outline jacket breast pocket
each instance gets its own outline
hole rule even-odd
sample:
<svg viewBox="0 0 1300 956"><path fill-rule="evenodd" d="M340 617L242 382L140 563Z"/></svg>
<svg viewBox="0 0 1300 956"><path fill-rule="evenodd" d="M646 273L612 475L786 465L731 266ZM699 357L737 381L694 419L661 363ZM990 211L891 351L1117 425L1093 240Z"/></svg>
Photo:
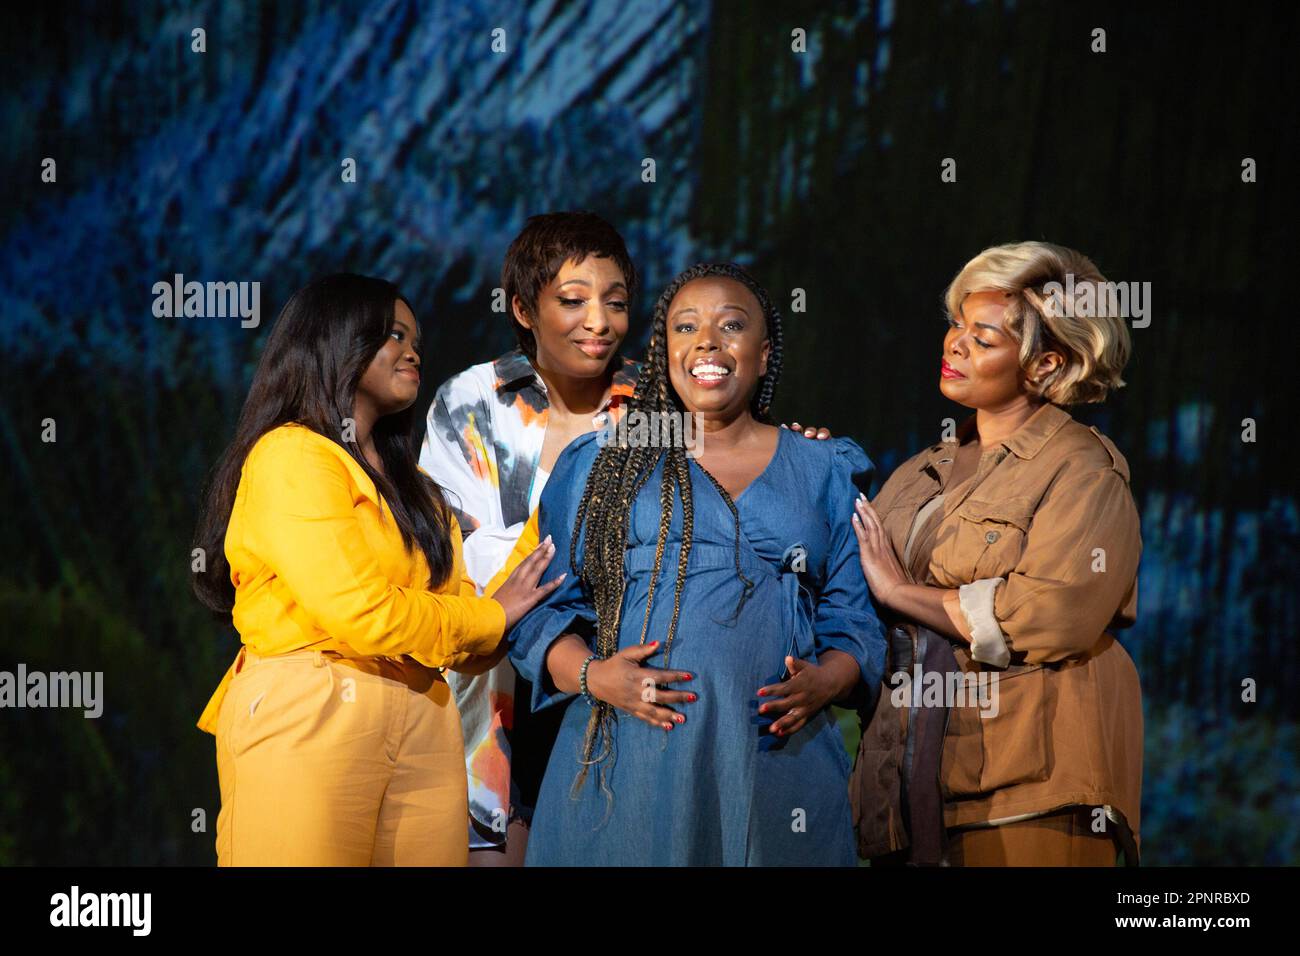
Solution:
<svg viewBox="0 0 1300 956"><path fill-rule="evenodd" d="M1023 551L1025 539L1033 519L1034 501L1022 496L994 499L973 499L965 501L956 513L959 519L956 536L952 543L953 566L969 572L969 581L1004 576L1016 566Z"/></svg>
<svg viewBox="0 0 1300 956"><path fill-rule="evenodd" d="M964 675L968 683L966 706L953 706L943 747L941 786L946 800L987 794L1006 787L1047 780L1052 767L1048 692L1052 685L1042 665L1021 665L999 671L992 669Z"/></svg>

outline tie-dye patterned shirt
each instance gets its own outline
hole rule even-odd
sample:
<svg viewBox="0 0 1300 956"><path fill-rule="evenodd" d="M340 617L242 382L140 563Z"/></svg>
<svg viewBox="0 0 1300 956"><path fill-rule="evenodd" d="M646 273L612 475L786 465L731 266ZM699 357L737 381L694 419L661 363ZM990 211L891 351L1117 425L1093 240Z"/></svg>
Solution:
<svg viewBox="0 0 1300 956"><path fill-rule="evenodd" d="M420 455L420 465L443 490L464 533L464 563L480 592L507 560L538 499L547 476L539 467L549 409L546 385L525 354L516 348L492 361L476 365L452 377L439 388L428 414L427 428ZM532 808L513 808L510 781L510 751L505 732L513 723L514 670L507 659L483 675L447 674L461 715L469 782L470 844L473 848L503 845L508 819ZM600 412L617 416L634 389L640 365L631 359L617 357L610 398ZM604 423L598 413L592 428Z"/></svg>

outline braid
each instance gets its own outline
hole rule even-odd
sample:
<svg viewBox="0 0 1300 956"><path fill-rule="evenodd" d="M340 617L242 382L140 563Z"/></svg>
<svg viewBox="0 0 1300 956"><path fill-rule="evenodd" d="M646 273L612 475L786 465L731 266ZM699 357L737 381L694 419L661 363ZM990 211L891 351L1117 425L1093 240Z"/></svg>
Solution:
<svg viewBox="0 0 1300 956"><path fill-rule="evenodd" d="M653 569L638 643L645 644L676 500L682 500L682 538L673 595L673 609L664 648L664 664L666 668L680 617L681 600L693 538L694 506L689 463L685 448L674 442L668 449L653 441L632 447L624 439L604 445L595 457L577 512L570 548L570 566L576 568L596 612L596 655L601 660L617 654L626 581L625 564L628 525L634 501L662 459L663 473L659 491L660 518ZM756 297L764 314L770 348L767 368L751 403L751 412L757 421L771 424L770 409L782 364L781 318L765 292L743 268L729 263L706 263L691 267L676 277L660 295L654 309L647 355L626 412L680 413L680 401L671 388L667 367L667 310L674 297L688 282L720 275L743 283ZM597 765L600 789L613 806L604 763L613 752L613 724L618 718L612 705L598 700L588 722L572 794L576 798L591 765ZM736 574L744 584L741 605L755 586L741 571L739 515L733 499L710 473L703 472L733 514ZM577 562L577 541L585 528L581 566Z"/></svg>
<svg viewBox="0 0 1300 956"><path fill-rule="evenodd" d="M682 541L679 552L678 571L675 583L673 610L665 645L664 667L669 667L669 657L680 614L680 599L686 576L688 558L693 540L693 496L688 467L688 461L682 448L673 448L665 468L665 473L672 471L680 491L683 508Z"/></svg>
<svg viewBox="0 0 1300 956"><path fill-rule="evenodd" d="M656 552L651 579L648 590L646 606L641 633L639 639L639 644L644 645L648 631L648 624L659 577L662 567L662 561L668 532L670 528L673 509L672 477L669 470L665 468L660 490L660 501L661 515L656 547Z"/></svg>

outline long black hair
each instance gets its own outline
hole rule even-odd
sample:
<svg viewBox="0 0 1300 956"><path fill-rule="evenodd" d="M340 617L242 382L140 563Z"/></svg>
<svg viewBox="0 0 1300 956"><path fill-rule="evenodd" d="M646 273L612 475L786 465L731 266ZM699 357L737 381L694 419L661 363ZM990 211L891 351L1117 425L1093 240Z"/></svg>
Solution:
<svg viewBox="0 0 1300 956"><path fill-rule="evenodd" d="M570 567L577 567L576 550L580 529L587 526L580 576L597 612L597 655L604 660L617 652L625 587L624 554L632 503L662 458L664 463L660 494L661 515L654 564L639 641L644 645L675 502L680 498L683 510L682 537L673 600L673 612L665 642L663 667L667 668L680 612L680 601L693 536L693 499L685 444L673 441L667 448L649 442L630 447L624 442L611 442L600 449L591 468L577 514L570 549ZM731 263L702 263L683 271L662 292L655 305L647 355L626 412L679 413L684 409L667 372L667 312L674 297L689 281L720 276L741 282L754 294L763 312L770 349L767 367L751 401L750 412L756 420L772 425L770 411L782 365L781 316L762 287L743 268ZM578 793L590 765L603 763L612 751L613 706L599 701L589 720L573 792ZM742 603L754 586L741 571L738 512L729 494L706 470L706 474L732 513L735 524L736 573L744 584ZM611 800L603 765L599 769L601 791ZM602 751L594 756L598 736Z"/></svg>
<svg viewBox="0 0 1300 956"><path fill-rule="evenodd" d="M452 571L449 513L438 487L418 470L412 437L413 407L379 418L371 431L386 474L380 474L366 459L344 419L352 419L358 383L392 330L396 302L411 305L390 281L353 274L333 274L314 280L291 296L277 319L259 361L232 440L210 476L195 534L194 547L203 549L207 567L194 575L194 592L206 606L225 615L233 608L234 594L224 543L245 459L258 440L270 430L291 422L302 425L343 447L374 482L393 515L409 554L418 546L428 561L431 589L443 583Z"/></svg>

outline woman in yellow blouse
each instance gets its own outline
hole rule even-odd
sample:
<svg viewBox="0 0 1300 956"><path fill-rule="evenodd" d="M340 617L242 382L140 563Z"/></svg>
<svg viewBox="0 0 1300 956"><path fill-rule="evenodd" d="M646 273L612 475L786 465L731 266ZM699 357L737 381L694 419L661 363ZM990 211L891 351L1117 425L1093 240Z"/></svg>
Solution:
<svg viewBox="0 0 1300 956"><path fill-rule="evenodd" d="M411 308L390 282L354 275L332 275L311 283L289 299L268 340L231 444L213 474L195 539L206 568L196 575L195 591L206 606L231 617L244 645L197 724L216 738L221 800L216 839L219 865L464 865L467 859L466 790L459 718L441 670L480 668L495 660L504 631L559 584L536 585L554 550L546 541L492 595L479 598L463 567L460 530L438 487L417 469L409 413L419 389L419 331Z"/></svg>

